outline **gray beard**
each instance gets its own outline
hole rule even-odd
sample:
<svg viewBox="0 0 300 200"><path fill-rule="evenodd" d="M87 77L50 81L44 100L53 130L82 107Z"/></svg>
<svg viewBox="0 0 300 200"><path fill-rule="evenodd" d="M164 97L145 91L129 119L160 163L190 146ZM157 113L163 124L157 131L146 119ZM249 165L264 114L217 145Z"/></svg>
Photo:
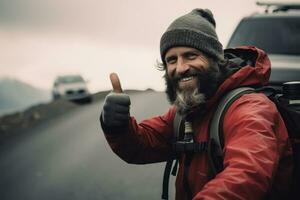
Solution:
<svg viewBox="0 0 300 200"><path fill-rule="evenodd" d="M174 105L176 106L177 112L181 115L185 115L189 113L193 108L205 103L206 101L206 95L198 92L198 88L196 88L193 90L177 91L176 100L175 98Z"/></svg>

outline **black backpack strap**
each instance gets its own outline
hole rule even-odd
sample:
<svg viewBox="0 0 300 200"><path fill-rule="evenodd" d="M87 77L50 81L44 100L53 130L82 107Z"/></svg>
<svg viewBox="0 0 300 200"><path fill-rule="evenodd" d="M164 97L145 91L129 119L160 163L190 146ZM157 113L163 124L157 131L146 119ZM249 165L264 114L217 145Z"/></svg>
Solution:
<svg viewBox="0 0 300 200"><path fill-rule="evenodd" d="M178 161L177 159L173 157L166 162L166 164L164 172L163 180L162 195L162 199L163 199L167 200L168 198L169 183L170 175L174 159L176 159L176 160L172 173L172 175L176 176L176 173L178 165ZM173 128L174 132L173 136L172 143L176 142L180 136L180 131L182 130L183 122L183 117L176 112L173 122Z"/></svg>
<svg viewBox="0 0 300 200"><path fill-rule="evenodd" d="M169 184L170 174L173 163L173 159L171 159L167 161L165 167L163 178L163 182L162 195L162 199L167 200L168 200L168 194Z"/></svg>
<svg viewBox="0 0 300 200"><path fill-rule="evenodd" d="M216 109L214 114L210 123L209 131L208 152L208 160L210 172L209 173L210 179L215 178L216 174L223 170L223 149L224 145L223 136L223 124L224 116L227 110L231 105L234 101L244 94L251 93L255 92L255 89L250 87L241 87L232 90L225 94L219 102Z"/></svg>
<svg viewBox="0 0 300 200"><path fill-rule="evenodd" d="M193 157L193 153L186 153L184 158L184 162L183 179L183 187L186 193L187 197L187 199L191 200L192 198L192 193L189 182L188 181L190 165Z"/></svg>
<svg viewBox="0 0 300 200"><path fill-rule="evenodd" d="M188 143L180 141L177 142L173 144L173 149L176 153L180 155L180 154L189 153L200 153L207 152L208 144L207 142L198 142Z"/></svg>

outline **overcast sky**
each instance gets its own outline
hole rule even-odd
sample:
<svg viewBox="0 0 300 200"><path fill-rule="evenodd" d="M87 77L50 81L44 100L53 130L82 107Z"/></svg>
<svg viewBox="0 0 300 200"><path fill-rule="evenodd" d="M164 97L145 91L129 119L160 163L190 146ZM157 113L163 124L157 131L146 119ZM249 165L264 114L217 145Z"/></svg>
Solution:
<svg viewBox="0 0 300 200"><path fill-rule="evenodd" d="M124 0L0 0L0 77L11 77L19 79L40 88L51 89L53 80L57 75L66 74L82 74L89 82L89 87L93 92L110 89L109 73L114 72L118 73L124 89L141 89L152 88L158 90L164 90L163 73L155 69L156 60L159 60L159 41L162 34L174 19L189 12L195 8L210 8L214 14L217 25L217 31L221 43L225 46L233 30L241 18L262 10L255 5L256 0L228 0L224 1L214 0Z"/></svg>

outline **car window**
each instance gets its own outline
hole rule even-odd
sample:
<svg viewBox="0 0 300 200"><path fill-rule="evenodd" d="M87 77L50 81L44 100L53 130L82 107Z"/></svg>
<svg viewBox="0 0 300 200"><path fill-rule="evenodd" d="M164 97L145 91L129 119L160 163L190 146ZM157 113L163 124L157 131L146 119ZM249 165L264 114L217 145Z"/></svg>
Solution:
<svg viewBox="0 0 300 200"><path fill-rule="evenodd" d="M300 55L300 18L292 17L275 17L271 18L247 18L241 21L235 32L231 38L228 47L235 47L243 45L253 45L258 47L271 54L281 54L296 55Z"/></svg>
<svg viewBox="0 0 300 200"><path fill-rule="evenodd" d="M58 78L58 82L61 83L73 83L80 82L84 82L83 78L80 76L65 76L67 77L62 77Z"/></svg>

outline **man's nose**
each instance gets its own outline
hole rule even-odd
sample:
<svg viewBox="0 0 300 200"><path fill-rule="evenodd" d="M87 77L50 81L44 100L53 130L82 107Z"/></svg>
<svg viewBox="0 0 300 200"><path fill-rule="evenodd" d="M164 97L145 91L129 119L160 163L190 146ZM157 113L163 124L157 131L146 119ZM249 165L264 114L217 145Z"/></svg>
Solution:
<svg viewBox="0 0 300 200"><path fill-rule="evenodd" d="M189 66L185 60L181 58L178 58L176 70L177 74L184 74L189 70Z"/></svg>

